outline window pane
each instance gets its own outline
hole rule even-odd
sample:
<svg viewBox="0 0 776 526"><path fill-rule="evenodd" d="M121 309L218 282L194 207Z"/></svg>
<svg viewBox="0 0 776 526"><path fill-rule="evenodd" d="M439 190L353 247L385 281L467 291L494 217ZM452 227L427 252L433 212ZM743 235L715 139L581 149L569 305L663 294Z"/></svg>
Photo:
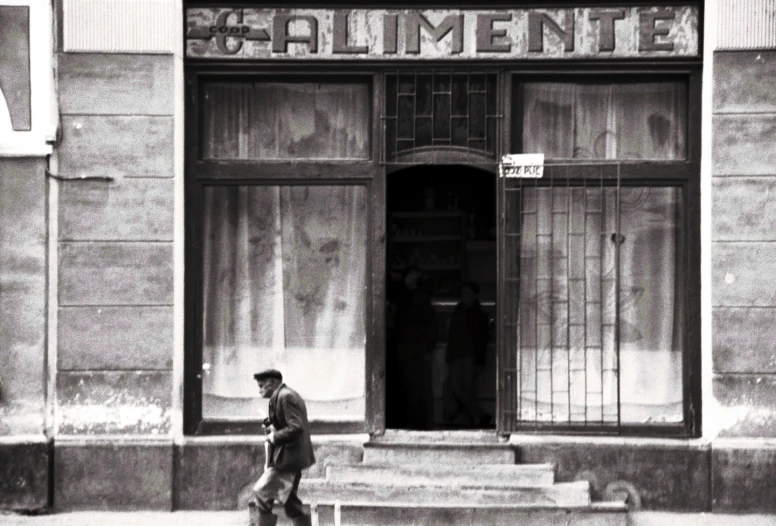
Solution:
<svg viewBox="0 0 776 526"><path fill-rule="evenodd" d="M686 155L686 89L684 83L672 82L630 84L524 83L523 138L522 152L544 153L547 159L575 159L665 160L684 159Z"/></svg>
<svg viewBox="0 0 776 526"><path fill-rule="evenodd" d="M203 157L207 159L297 159L301 158L338 159L351 158L364 159L369 157L371 104L368 85L364 83L293 83L209 82L204 85Z"/></svg>
<svg viewBox="0 0 776 526"><path fill-rule="evenodd" d="M385 136L386 143L385 160L394 161L402 153L422 151L430 147L457 147L489 154L495 154L496 134L496 108L497 78L495 74L442 71L420 73L416 75L386 75Z"/></svg>
<svg viewBox="0 0 776 526"><path fill-rule="evenodd" d="M364 186L231 186L204 189L203 269L203 418L242 417L256 419L266 408L266 401L260 400L252 373L269 366L280 369L286 381L306 398L310 419L361 420L365 417L366 195Z"/></svg>
<svg viewBox="0 0 776 526"><path fill-rule="evenodd" d="M508 239L507 254L520 253L506 258L507 278L519 276L518 302L507 298L507 317L517 321L520 420L544 423L602 425L619 423L632 424L682 423L683 419L682 359L683 361L686 275L683 263L683 200L680 188L658 187L539 188L532 187L508 194L508 230L521 233Z"/></svg>

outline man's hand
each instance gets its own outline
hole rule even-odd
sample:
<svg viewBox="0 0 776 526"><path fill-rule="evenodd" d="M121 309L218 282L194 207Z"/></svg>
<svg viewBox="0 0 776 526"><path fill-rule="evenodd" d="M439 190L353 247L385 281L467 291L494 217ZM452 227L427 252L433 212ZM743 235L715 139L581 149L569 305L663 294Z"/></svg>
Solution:
<svg viewBox="0 0 776 526"><path fill-rule="evenodd" d="M269 443L274 445L275 441L274 430L269 433L270 434L265 435L265 442L269 442Z"/></svg>

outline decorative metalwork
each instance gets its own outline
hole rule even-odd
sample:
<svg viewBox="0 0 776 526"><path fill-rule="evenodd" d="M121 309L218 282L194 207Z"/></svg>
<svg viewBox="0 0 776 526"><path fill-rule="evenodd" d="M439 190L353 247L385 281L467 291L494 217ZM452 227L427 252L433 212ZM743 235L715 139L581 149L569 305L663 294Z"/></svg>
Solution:
<svg viewBox="0 0 776 526"><path fill-rule="evenodd" d="M484 71L435 70L431 71L405 71L385 74L385 104L383 117L384 136L383 161L389 163L414 163L407 154L438 154L434 160L440 163L455 162L455 155L471 153L481 156L483 160L496 158L498 152L499 122L500 117L496 73ZM423 163L428 162L428 157L424 157Z"/></svg>

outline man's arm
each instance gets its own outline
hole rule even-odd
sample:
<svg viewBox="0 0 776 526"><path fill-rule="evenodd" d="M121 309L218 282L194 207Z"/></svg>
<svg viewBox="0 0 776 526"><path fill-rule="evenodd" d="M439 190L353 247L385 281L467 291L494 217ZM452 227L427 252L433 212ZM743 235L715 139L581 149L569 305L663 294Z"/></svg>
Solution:
<svg viewBox="0 0 776 526"><path fill-rule="evenodd" d="M298 439L302 434L304 430L304 423L302 414L301 401L297 396L286 394L279 397L278 402L281 406L287 425L284 429L279 429L273 432L273 444L284 444Z"/></svg>

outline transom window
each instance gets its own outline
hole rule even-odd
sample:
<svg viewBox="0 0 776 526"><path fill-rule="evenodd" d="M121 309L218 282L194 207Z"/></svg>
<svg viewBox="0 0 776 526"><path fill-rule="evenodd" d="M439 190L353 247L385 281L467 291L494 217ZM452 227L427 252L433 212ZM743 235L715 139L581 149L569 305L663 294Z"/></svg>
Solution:
<svg viewBox="0 0 776 526"><path fill-rule="evenodd" d="M437 147L477 151L484 155L495 156L498 135L497 78L496 73L440 70L421 72L393 73L386 75L386 94L384 119L385 133L385 144L384 159L389 162L399 160L402 154L411 153Z"/></svg>

